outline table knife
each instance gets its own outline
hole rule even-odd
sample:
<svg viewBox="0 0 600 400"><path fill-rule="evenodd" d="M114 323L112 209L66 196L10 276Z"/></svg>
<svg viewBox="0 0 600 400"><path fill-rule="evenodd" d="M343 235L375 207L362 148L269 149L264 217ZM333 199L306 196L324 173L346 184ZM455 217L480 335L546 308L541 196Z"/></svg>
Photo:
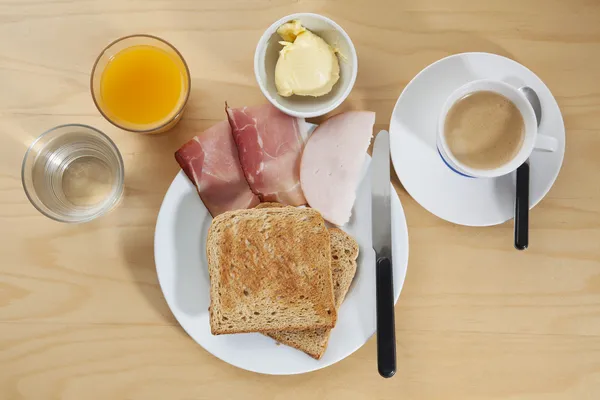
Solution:
<svg viewBox="0 0 600 400"><path fill-rule="evenodd" d="M392 255L391 246L392 242L391 227L391 194L390 171L390 150L389 133L385 131L380 131L375 140L372 156L371 167L372 201L372 236L373 248L376 254L376 306L377 328L377 358L379 374L386 378L392 377L396 371L396 354L395 331L394 301Z"/></svg>

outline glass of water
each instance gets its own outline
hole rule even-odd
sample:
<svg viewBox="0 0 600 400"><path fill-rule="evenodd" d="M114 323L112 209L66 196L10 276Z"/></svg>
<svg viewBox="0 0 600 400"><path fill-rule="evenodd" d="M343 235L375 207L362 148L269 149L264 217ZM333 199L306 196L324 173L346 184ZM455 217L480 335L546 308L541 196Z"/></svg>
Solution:
<svg viewBox="0 0 600 400"><path fill-rule="evenodd" d="M77 223L90 221L106 213L118 204L123 192L124 168L121 154L112 140L102 132L90 126L78 124L69 124L55 127L45 132L32 143L25 155L22 167L22 183L26 194L32 204L44 215L60 222Z"/></svg>

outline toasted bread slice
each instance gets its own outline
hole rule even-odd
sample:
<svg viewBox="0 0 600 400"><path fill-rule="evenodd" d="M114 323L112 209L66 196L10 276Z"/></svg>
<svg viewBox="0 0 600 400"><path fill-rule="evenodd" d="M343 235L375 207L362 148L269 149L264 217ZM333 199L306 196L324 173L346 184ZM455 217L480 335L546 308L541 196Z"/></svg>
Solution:
<svg viewBox="0 0 600 400"><path fill-rule="evenodd" d="M347 293L356 272L357 265L356 260L358 256L359 250L358 244L353 238L343 231L337 228L329 229L331 238L332 272L336 309L339 309ZM310 330L290 332L286 331L270 332L265 334L279 342L295 348L304 352L315 359L320 359L323 355L327 347L331 331L331 329L322 328Z"/></svg>
<svg viewBox="0 0 600 400"><path fill-rule="evenodd" d="M210 325L212 334L303 330L317 328L332 328L336 321L336 312L331 274L330 236L323 219L317 211L307 208L286 207L242 210L224 213L215 218L208 232L207 247L208 266L211 285Z"/></svg>

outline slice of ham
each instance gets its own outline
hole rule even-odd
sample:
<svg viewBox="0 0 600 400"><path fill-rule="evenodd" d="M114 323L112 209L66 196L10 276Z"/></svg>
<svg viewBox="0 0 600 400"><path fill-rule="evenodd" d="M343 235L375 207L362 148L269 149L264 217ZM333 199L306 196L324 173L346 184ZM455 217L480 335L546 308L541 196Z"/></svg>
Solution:
<svg viewBox="0 0 600 400"><path fill-rule="evenodd" d="M260 202L258 197L251 190L245 178L239 162L237 149L233 140L229 123L225 120L211 127L182 146L175 154L175 158L189 179L194 183L203 202L213 217L227 211L254 207Z"/></svg>
<svg viewBox="0 0 600 400"><path fill-rule="evenodd" d="M227 114L238 150L240 162L248 183L253 192L266 202L277 202L294 206L307 204L300 185L299 169L303 143L297 118L286 115L270 104L265 104L258 106L233 109L226 106Z"/></svg>
<svg viewBox="0 0 600 400"><path fill-rule="evenodd" d="M325 219L334 224L341 226L349 221L356 196L356 191L366 153L371 140L375 118L375 113L366 111L353 111L339 114L329 119L317 127L308 140L301 161L300 177L302 188L309 205L319 211Z"/></svg>

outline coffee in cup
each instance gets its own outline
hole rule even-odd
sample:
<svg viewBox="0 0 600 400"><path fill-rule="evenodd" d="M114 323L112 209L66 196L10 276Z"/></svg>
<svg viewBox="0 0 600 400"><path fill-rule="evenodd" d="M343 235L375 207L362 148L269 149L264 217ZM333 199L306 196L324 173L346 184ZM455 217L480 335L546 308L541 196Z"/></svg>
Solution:
<svg viewBox="0 0 600 400"><path fill-rule="evenodd" d="M482 170L489 170L497 168L508 163L517 155L523 144L525 133L525 124L521 113L515 104L506 97L496 92L484 90L468 94L455 102L446 115L444 130L446 142L449 150L459 162L469 167Z"/></svg>
<svg viewBox="0 0 600 400"><path fill-rule="evenodd" d="M537 121L533 108L526 96L516 87L501 81L489 79L482 79L468 82L451 93L442 107L438 122L437 151L444 164L453 172L464 177L473 178L493 178L508 174L515 170L528 159L534 149L548 151L555 151L559 143L554 137L538 134Z"/></svg>

